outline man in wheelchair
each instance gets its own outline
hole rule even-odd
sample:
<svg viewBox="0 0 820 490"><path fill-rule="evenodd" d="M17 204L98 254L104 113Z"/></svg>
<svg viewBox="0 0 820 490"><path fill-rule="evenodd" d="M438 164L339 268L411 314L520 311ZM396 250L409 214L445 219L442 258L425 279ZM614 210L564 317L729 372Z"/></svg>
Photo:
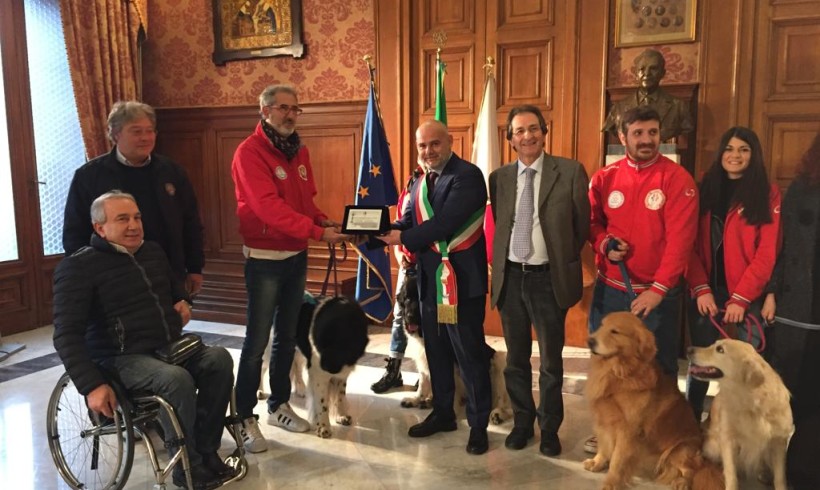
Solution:
<svg viewBox="0 0 820 490"><path fill-rule="evenodd" d="M63 260L54 271L54 345L78 391L86 397L88 408L110 418L117 407L116 396L104 373L111 372L128 391L149 392L164 398L173 408L185 435L183 441L177 440L167 417L161 417L168 446L187 444L193 485L197 489L214 488L233 476L234 470L223 462L218 455L226 412L233 388L233 360L225 348L202 346L190 357L176 365L161 361L154 352L180 337L182 329L191 317L189 296L172 271L162 248L156 243L143 241L143 229L140 212L133 196L119 191L112 191L98 197L91 206L91 218L94 229L90 244ZM173 483L186 488L186 480L182 465L177 464L173 471Z"/></svg>

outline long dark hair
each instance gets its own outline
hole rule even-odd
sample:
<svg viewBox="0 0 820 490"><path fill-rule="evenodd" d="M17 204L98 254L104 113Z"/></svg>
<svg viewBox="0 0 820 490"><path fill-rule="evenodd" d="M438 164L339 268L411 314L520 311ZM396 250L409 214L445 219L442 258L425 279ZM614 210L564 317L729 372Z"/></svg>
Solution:
<svg viewBox="0 0 820 490"><path fill-rule="evenodd" d="M797 174L798 178L805 179L809 185L815 185L820 184L820 133L819 131L812 144L802 157Z"/></svg>
<svg viewBox="0 0 820 490"><path fill-rule="evenodd" d="M750 146L751 154L749 165L744 172L730 201L730 208L738 205L743 208L743 216L749 225L757 225L772 222L769 204L770 186L764 165L762 149L759 139L755 132L749 128L737 126L729 129L722 136L713 164L705 174L701 183L700 204L701 215L715 210L720 206L722 182L728 180L728 176L722 165L722 158L726 148L732 138L738 138Z"/></svg>

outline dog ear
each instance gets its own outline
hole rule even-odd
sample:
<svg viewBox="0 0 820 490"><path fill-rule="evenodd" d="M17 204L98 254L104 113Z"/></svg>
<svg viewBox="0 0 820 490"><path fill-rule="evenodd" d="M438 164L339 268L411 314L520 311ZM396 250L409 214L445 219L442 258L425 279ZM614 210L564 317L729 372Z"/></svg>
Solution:
<svg viewBox="0 0 820 490"><path fill-rule="evenodd" d="M641 327L638 331L638 355L640 359L646 362L651 362L656 357L657 349L655 338L651 331L642 324Z"/></svg>
<svg viewBox="0 0 820 490"><path fill-rule="evenodd" d="M757 359L747 359L742 363L743 371L743 378L747 386L752 388L757 387L763 384L765 380Z"/></svg>

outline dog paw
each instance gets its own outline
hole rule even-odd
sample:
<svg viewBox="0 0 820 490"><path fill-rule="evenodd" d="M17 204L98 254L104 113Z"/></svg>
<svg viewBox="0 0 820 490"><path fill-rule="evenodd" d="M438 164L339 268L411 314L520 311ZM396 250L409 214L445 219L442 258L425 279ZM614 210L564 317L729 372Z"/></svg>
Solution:
<svg viewBox="0 0 820 490"><path fill-rule="evenodd" d="M330 429L327 425L323 424L319 424L316 428L316 435L321 438L325 439L331 437L331 433Z"/></svg>
<svg viewBox="0 0 820 490"><path fill-rule="evenodd" d="M340 415L335 418L336 422L340 425L346 426L350 426L352 421L352 417L349 415Z"/></svg>
<svg viewBox="0 0 820 490"><path fill-rule="evenodd" d="M585 470L592 472L600 472L605 469L605 465L598 462L594 458L590 458L583 461L583 466Z"/></svg>
<svg viewBox="0 0 820 490"><path fill-rule="evenodd" d="M504 419L500 410L499 409L495 409L491 412L490 416L490 420L492 424L497 425L501 425L504 421Z"/></svg>
<svg viewBox="0 0 820 490"><path fill-rule="evenodd" d="M689 481L683 477L679 477L672 481L671 485L670 485L673 490L691 490L691 486Z"/></svg>
<svg viewBox="0 0 820 490"><path fill-rule="evenodd" d="M257 399L260 400L266 400L268 397L270 395L261 390L258 390L257 393Z"/></svg>
<svg viewBox="0 0 820 490"><path fill-rule="evenodd" d="M432 408L432 398L426 398L419 400L418 407L418 408L423 409L428 409Z"/></svg>

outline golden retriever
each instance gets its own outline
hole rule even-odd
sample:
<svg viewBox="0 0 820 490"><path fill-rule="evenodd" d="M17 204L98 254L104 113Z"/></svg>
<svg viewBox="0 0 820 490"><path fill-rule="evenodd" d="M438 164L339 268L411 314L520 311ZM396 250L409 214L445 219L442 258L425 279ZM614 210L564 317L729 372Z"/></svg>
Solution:
<svg viewBox="0 0 820 490"><path fill-rule="evenodd" d="M790 395L779 376L754 349L750 344L738 340L722 339L709 347L701 348L689 347L690 375L705 381L718 381L720 389L712 404L706 427L704 454L710 460L722 464L727 489L734 490L738 488L738 470L749 476L765 479L773 477L775 490L787 490L785 465L788 441L793 431L793 420L789 401Z"/></svg>
<svg viewBox="0 0 820 490"><path fill-rule="evenodd" d="M663 374L655 358L656 348L654 336L635 315L625 312L607 314L598 330L590 336L588 343L592 353L590 372L586 387L586 395L591 404L594 421L594 430L598 440L598 452L595 457L584 461L584 469L598 473L609 467L602 489L610 490L624 488L630 485L634 476L643 475L678 490L688 489L707 490L724 488L720 470L701 455L703 437L691 409L678 389L674 378Z"/></svg>

